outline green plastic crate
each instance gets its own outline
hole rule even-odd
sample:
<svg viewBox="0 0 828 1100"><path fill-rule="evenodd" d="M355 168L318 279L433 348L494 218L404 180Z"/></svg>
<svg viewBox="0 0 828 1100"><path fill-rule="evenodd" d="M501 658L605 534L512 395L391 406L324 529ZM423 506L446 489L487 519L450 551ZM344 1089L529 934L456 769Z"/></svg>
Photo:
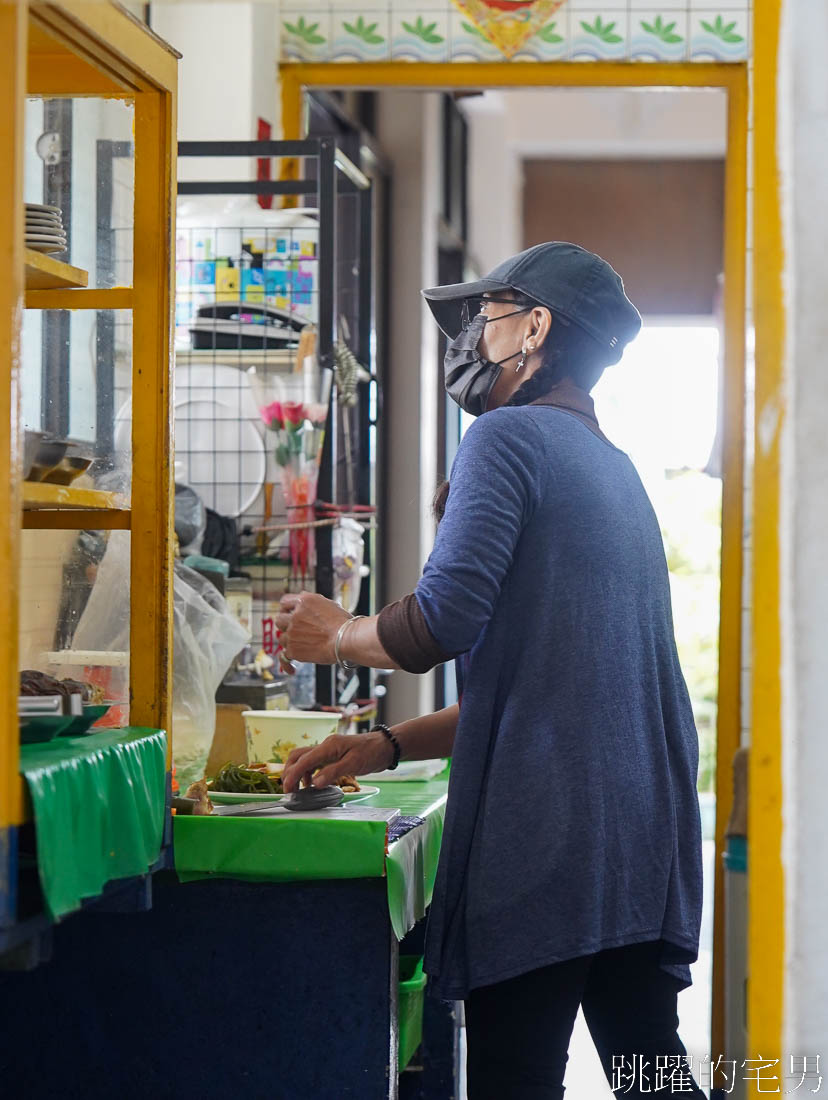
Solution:
<svg viewBox="0 0 828 1100"><path fill-rule="evenodd" d="M423 957L403 955L399 959L399 971L398 1026L399 1035L398 1058L398 1067L401 1072L407 1065L422 1040L422 1026L425 989L427 978L423 971Z"/></svg>

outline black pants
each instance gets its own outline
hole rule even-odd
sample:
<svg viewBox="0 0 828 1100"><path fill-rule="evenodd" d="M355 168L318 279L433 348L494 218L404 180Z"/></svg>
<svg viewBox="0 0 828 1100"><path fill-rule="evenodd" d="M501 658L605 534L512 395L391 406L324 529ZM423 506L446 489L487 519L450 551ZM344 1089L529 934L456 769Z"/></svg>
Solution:
<svg viewBox="0 0 828 1100"><path fill-rule="evenodd" d="M658 968L659 940L606 950L543 967L509 980L473 990L465 1002L468 1100L561 1100L570 1039L579 1005L583 1011L610 1087L619 1098L657 1095L659 1082L662 1096L704 1097L681 1057L687 1052L678 1035L677 995L682 983Z"/></svg>

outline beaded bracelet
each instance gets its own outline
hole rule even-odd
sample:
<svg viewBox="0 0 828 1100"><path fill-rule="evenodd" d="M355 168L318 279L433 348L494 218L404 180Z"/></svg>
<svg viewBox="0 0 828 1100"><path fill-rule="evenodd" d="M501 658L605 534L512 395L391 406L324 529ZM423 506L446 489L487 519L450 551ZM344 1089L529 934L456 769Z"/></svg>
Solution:
<svg viewBox="0 0 828 1100"><path fill-rule="evenodd" d="M401 753L401 749L398 741L388 725L384 723L378 723L373 726L369 732L380 731L391 742L393 749L393 761L387 770L392 770L396 769L400 761Z"/></svg>

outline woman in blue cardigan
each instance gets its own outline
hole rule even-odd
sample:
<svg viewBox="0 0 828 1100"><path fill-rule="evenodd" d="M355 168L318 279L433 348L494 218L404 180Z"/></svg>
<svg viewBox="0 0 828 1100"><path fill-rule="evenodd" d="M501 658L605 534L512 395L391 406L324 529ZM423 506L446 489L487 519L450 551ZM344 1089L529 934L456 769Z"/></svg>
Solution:
<svg viewBox="0 0 828 1100"><path fill-rule="evenodd" d="M428 925L425 964L436 996L465 1000L469 1100L561 1098L570 1033L581 1005L611 1088L636 1097L666 1088L701 1097L677 1031L677 993L691 982L689 964L697 958L702 900L702 841L697 791L698 739L674 640L668 575L659 524L633 464L600 431L589 390L640 329L640 319L610 264L575 245L550 241L509 258L478 282L426 290L425 297L450 342L445 361L446 390L476 418L457 449L434 546L415 591L371 617L353 617L318 594L285 596L277 621L287 656L303 661L424 671L455 658L460 704L355 738L335 735L316 748L295 750L284 770L287 791L305 781L324 786L342 773L365 774L411 759L453 757L442 846Z"/></svg>

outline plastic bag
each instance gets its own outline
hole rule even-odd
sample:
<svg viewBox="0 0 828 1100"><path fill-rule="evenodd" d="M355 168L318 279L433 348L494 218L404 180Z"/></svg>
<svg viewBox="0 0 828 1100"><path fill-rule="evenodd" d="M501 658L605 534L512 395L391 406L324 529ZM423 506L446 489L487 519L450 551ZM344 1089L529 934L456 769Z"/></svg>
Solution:
<svg viewBox="0 0 828 1100"><path fill-rule="evenodd" d="M173 684L172 713L173 756L182 789L203 775L215 728L215 693L234 658L250 640L250 635L230 612L224 599L212 584L196 572L176 562L173 577ZM96 580L74 636L73 649L97 652L129 652L130 603L130 544L128 531L113 531L98 569Z"/></svg>
<svg viewBox="0 0 828 1100"><path fill-rule="evenodd" d="M350 612L354 611L359 600L364 553L363 526L355 520L346 517L339 520L332 532L332 552L334 575L334 600Z"/></svg>
<svg viewBox="0 0 828 1100"><path fill-rule="evenodd" d="M110 533L104 553L97 568L95 580L85 607L80 617L72 641L72 649L77 650L99 652L129 652L129 642L130 606L129 602L130 582L130 532L117 530Z"/></svg>
<svg viewBox="0 0 828 1100"><path fill-rule="evenodd" d="M250 635L229 611L225 600L210 582L196 572L176 562L173 580L174 614L173 693L173 756L178 781L182 790L203 776L214 733L216 712L215 693L233 660L250 639Z"/></svg>
<svg viewBox="0 0 828 1100"><path fill-rule="evenodd" d="M116 728L129 723L130 532L117 530L109 533L104 553L96 569L94 582L72 638L61 639L63 652L55 674L81 679L100 688L104 698L110 705L109 711L99 723L101 727Z"/></svg>

